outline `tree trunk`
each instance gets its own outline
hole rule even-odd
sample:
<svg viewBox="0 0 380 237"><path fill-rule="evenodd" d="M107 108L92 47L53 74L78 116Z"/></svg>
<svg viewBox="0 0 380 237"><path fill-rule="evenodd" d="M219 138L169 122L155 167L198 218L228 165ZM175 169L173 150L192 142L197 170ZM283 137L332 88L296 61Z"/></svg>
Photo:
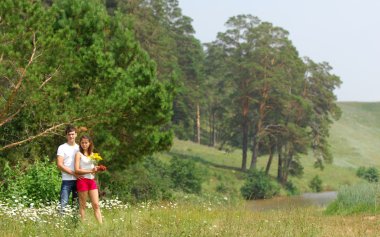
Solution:
<svg viewBox="0 0 380 237"><path fill-rule="evenodd" d="M265 172L268 176L270 168L272 163L274 154L275 146L276 145L272 144L270 144L269 155L268 161L266 167L266 168ZM272 143L272 139L270 139L270 142Z"/></svg>
<svg viewBox="0 0 380 237"><path fill-rule="evenodd" d="M214 146L213 143L213 121L214 123L213 118L213 111L214 110L210 109L209 114L209 138L208 145L212 147Z"/></svg>
<svg viewBox="0 0 380 237"><path fill-rule="evenodd" d="M266 109L266 102L268 97L269 89L268 85L266 84L265 84L263 89L262 90L262 94L263 100L264 101L260 102L259 109L258 121L257 122L256 130L254 133L252 156L252 157L250 169L254 169L257 165L257 161L259 153L259 146L261 137L264 135L263 126L265 117Z"/></svg>
<svg viewBox="0 0 380 237"><path fill-rule="evenodd" d="M287 182L290 168L291 162L292 164L293 153L290 151L289 151L286 158L286 164L284 165L282 181L282 182L280 183L284 185Z"/></svg>
<svg viewBox="0 0 380 237"><path fill-rule="evenodd" d="M257 166L257 161L259 145L258 138L257 140L257 135L254 135L252 145L253 146L252 153L252 157L251 162L250 169L255 169Z"/></svg>
<svg viewBox="0 0 380 237"><path fill-rule="evenodd" d="M214 147L216 143L216 124L215 126L216 121L215 116L216 118L215 113L215 111L211 111L210 122L210 133L209 142L209 146Z"/></svg>
<svg viewBox="0 0 380 237"><path fill-rule="evenodd" d="M201 134L200 136L201 131L200 130L201 126L200 121L200 110L199 103L197 103L196 109L197 107L196 116L196 134L197 132L196 137L196 143L200 144L201 138Z"/></svg>
<svg viewBox="0 0 380 237"><path fill-rule="evenodd" d="M213 113L212 120L213 118L212 129L212 146L214 147L216 143L216 127L215 123L216 125L215 113Z"/></svg>
<svg viewBox="0 0 380 237"><path fill-rule="evenodd" d="M278 146L278 150L277 148L278 154L278 165L277 178L278 182L280 182L281 184L282 178L283 171L282 173L283 165L282 148L282 146Z"/></svg>
<svg viewBox="0 0 380 237"><path fill-rule="evenodd" d="M242 165L241 169L244 171L246 170L247 158L248 140L248 128L249 130L248 121L248 98L244 98L243 103L243 110L242 131L243 136L242 141Z"/></svg>

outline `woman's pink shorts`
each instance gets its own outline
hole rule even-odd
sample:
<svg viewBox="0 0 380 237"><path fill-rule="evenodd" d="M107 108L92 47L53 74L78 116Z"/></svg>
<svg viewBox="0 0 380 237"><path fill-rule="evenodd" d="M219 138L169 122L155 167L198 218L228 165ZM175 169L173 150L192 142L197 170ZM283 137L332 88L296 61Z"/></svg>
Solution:
<svg viewBox="0 0 380 237"><path fill-rule="evenodd" d="M82 178L77 180L77 191L80 192L91 190L98 189L97 186L97 185L94 179L93 179Z"/></svg>

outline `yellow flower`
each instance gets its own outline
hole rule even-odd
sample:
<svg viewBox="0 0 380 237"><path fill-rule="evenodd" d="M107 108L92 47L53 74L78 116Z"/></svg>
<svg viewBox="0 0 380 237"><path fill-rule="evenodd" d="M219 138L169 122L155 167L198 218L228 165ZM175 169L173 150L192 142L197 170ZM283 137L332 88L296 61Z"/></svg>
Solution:
<svg viewBox="0 0 380 237"><path fill-rule="evenodd" d="M103 159L99 154L100 153L92 153L92 155L88 157L91 159L95 161L99 161Z"/></svg>

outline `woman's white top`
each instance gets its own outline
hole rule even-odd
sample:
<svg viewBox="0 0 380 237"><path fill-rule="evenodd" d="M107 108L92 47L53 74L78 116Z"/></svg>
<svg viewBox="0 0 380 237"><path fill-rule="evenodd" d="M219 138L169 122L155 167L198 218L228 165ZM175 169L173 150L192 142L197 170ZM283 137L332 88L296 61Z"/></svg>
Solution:
<svg viewBox="0 0 380 237"><path fill-rule="evenodd" d="M80 169L91 170L95 167L93 160L89 158L81 153L79 154L81 155L80 162ZM95 177L95 175L91 173L87 173L89 174L84 174L83 177L89 179L94 179Z"/></svg>

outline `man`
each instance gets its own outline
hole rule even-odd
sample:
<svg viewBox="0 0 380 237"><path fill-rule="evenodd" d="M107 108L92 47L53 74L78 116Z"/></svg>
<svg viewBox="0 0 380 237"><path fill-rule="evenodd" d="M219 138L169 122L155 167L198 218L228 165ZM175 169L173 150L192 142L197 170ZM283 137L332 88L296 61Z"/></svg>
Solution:
<svg viewBox="0 0 380 237"><path fill-rule="evenodd" d="M72 203L74 204L77 200L78 196L76 188L76 181L78 177L74 171L74 164L75 154L79 151L79 147L75 140L77 136L76 130L74 126L70 125L66 127L65 131L67 142L59 146L57 152L57 166L60 171L61 169L62 177L62 181L60 194L61 212L63 214L64 209L68 203L69 199L70 193L72 194Z"/></svg>

